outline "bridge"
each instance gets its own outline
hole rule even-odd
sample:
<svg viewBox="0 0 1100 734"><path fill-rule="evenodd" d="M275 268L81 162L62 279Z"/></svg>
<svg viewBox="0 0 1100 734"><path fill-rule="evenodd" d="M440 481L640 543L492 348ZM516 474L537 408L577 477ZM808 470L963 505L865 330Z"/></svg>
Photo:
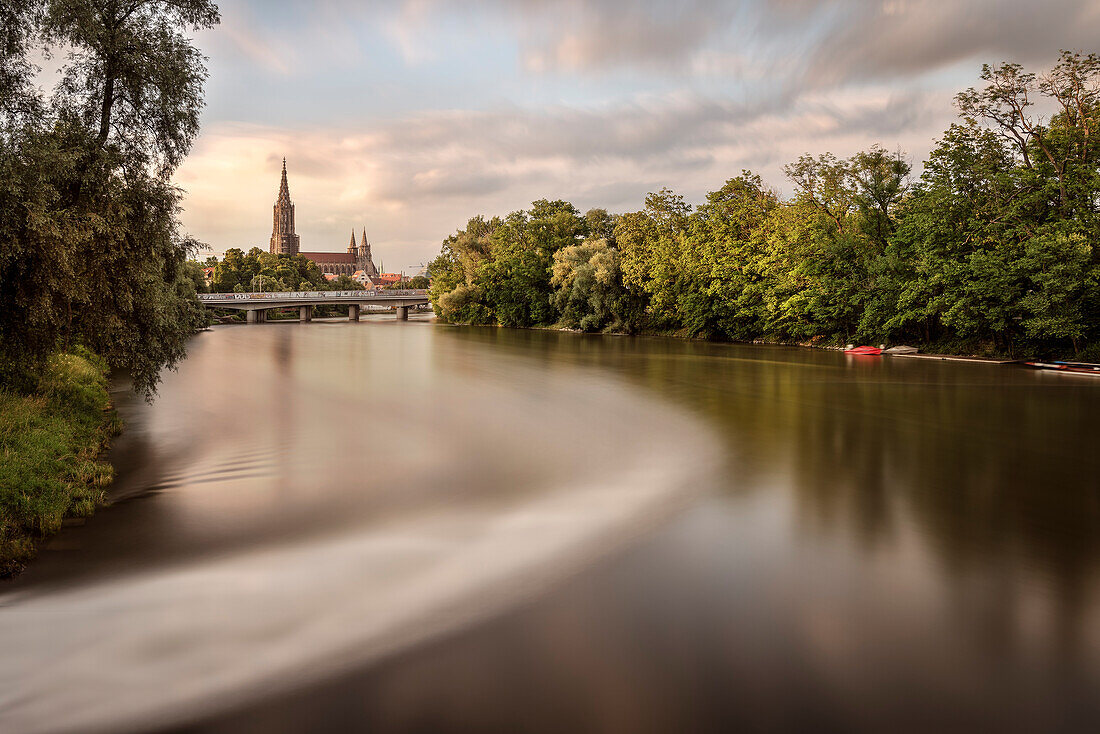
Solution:
<svg viewBox="0 0 1100 734"><path fill-rule="evenodd" d="M427 290L356 290L351 291L318 291L251 293L214 293L198 294L200 301L207 307L245 311L247 323L261 323L265 321L267 312L272 309L298 307L301 321L311 321L314 306L325 305L347 305L349 320L358 321L363 306L383 306L394 309L398 320L407 320L409 308L429 304Z"/></svg>

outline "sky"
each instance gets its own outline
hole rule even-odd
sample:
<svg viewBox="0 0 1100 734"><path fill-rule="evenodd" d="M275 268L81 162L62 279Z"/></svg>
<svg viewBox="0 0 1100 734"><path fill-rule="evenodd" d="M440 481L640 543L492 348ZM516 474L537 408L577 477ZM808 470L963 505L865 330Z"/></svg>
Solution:
<svg viewBox="0 0 1100 734"><path fill-rule="evenodd" d="M209 74L201 132L175 180L186 192L184 227L218 255L230 247L268 246L281 163L284 156L303 251L340 251L366 228L375 256L389 271L412 270L438 254L442 240L476 215L504 215L540 198L569 200L581 210L638 211L647 192L669 187L695 203L747 168L783 194L791 193L782 167L804 153L831 152L843 158L874 144L901 151L918 167L955 116L953 95L979 82L981 64L1014 61L1038 72L1053 65L1060 49L1100 51L1100 0L645 0L316 0L223 0L221 25L193 37L208 59Z"/></svg>

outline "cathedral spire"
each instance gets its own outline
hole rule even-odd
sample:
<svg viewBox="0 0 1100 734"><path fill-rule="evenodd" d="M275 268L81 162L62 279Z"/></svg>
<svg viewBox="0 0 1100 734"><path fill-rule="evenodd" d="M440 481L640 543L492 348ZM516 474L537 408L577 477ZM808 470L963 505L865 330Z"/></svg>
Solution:
<svg viewBox="0 0 1100 734"><path fill-rule="evenodd" d="M355 237L354 229L352 229L350 242L348 248L348 253L355 255L357 251L357 245Z"/></svg>
<svg viewBox="0 0 1100 734"><path fill-rule="evenodd" d="M279 201L285 199L288 203L290 199L287 177L286 160L284 156L282 164L281 182L278 197Z"/></svg>
<svg viewBox="0 0 1100 734"><path fill-rule="evenodd" d="M294 216L294 206L291 202L287 180L286 160L284 156L282 167L280 187L273 210L273 228L269 251L275 254L282 254L293 255L299 253L300 237L295 233Z"/></svg>

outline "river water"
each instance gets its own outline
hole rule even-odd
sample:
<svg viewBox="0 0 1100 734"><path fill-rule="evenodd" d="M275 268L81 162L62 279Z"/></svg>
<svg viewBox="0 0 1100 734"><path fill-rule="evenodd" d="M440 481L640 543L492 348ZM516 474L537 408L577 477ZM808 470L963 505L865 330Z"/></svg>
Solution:
<svg viewBox="0 0 1100 734"><path fill-rule="evenodd" d="M1100 727L1100 381L1003 366L895 358L857 358L826 351L442 325L371 317L357 324L341 321L218 327L193 339L188 359L165 377L156 402L146 405L118 385L114 395L128 427L111 452L117 471L112 506L59 532L24 576L0 589L0 731L405 732L929 731L1088 731Z"/></svg>

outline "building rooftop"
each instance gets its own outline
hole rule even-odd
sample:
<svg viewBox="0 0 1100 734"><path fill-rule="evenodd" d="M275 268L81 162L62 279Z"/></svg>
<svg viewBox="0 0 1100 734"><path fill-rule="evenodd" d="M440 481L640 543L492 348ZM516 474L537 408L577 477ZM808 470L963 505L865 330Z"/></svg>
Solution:
<svg viewBox="0 0 1100 734"><path fill-rule="evenodd" d="M300 252L301 255L314 262L318 262L355 264L356 258L354 254L345 252Z"/></svg>

